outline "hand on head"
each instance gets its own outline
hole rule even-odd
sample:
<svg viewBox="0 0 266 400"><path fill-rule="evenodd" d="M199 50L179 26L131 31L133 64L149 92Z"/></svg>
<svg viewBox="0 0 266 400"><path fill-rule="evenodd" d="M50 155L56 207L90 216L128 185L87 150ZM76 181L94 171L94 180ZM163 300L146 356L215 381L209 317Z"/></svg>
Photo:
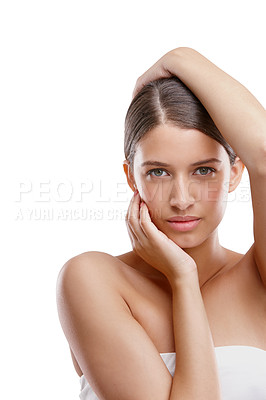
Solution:
<svg viewBox="0 0 266 400"><path fill-rule="evenodd" d="M175 55L176 50L173 50L167 53L162 57L152 66L143 74L138 78L133 92L133 98L135 97L142 88L150 82L163 78L168 78L174 76L172 65L173 65L173 59Z"/></svg>

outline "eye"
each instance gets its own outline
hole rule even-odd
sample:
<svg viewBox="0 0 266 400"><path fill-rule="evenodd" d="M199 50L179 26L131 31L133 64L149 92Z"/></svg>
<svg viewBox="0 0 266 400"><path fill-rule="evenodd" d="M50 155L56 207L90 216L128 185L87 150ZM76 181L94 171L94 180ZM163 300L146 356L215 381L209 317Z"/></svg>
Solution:
<svg viewBox="0 0 266 400"><path fill-rule="evenodd" d="M147 175L151 175L156 177L160 177L164 175L162 175L163 172L167 172L162 169L153 169L149 171L148 170Z"/></svg>
<svg viewBox="0 0 266 400"><path fill-rule="evenodd" d="M207 176L205 175L209 175L211 174L207 172L209 171L213 172L217 171L213 168L207 167L200 167L195 171L201 171L204 173L197 174L195 175Z"/></svg>

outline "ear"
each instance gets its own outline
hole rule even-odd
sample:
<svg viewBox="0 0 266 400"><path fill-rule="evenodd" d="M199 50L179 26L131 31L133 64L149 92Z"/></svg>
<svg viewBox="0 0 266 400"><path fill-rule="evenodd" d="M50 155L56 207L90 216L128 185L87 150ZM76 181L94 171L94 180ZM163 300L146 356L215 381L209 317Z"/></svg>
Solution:
<svg viewBox="0 0 266 400"><path fill-rule="evenodd" d="M237 187L241 180L242 176L245 166L239 157L237 156L235 160L235 164L231 166L230 178L229 187L228 193L233 192Z"/></svg>
<svg viewBox="0 0 266 400"><path fill-rule="evenodd" d="M126 175L127 180L128 184L133 191L134 192L137 188L135 183L134 176L131 170L129 161L128 160L124 160L123 163L123 168Z"/></svg>

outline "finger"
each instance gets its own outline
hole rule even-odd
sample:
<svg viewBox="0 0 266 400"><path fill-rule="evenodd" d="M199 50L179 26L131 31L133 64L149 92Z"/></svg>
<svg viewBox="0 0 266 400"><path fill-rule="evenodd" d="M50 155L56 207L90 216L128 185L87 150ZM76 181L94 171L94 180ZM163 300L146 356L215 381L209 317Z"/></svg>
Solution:
<svg viewBox="0 0 266 400"><path fill-rule="evenodd" d="M133 92L133 97L146 85L150 82L154 81L155 80L160 78L161 76L160 72L159 74L158 73L158 62L157 62L153 65L145 72L138 78ZM158 75L160 76L157 78Z"/></svg>
<svg viewBox="0 0 266 400"><path fill-rule="evenodd" d="M163 61L164 57L162 57L143 74L138 78L133 92L133 98L135 97L142 88L150 82L163 78L167 78L172 76L171 72L166 68L165 67Z"/></svg>
<svg viewBox="0 0 266 400"><path fill-rule="evenodd" d="M138 197L136 200L140 202L140 196L139 198L138 196L139 192L136 190L130 201L127 212L126 216L126 220L129 220L131 218L139 218L139 211L137 210L133 207L133 203L136 197Z"/></svg>
<svg viewBox="0 0 266 400"><path fill-rule="evenodd" d="M129 218L129 216L132 202L133 202L134 197L133 195L129 203L129 204L125 218L126 222Z"/></svg>
<svg viewBox="0 0 266 400"><path fill-rule="evenodd" d="M158 229L152 221L151 219L147 205L142 201L140 208L140 224L141 228L146 236L149 240L157 238L155 236L156 234L157 236L159 231Z"/></svg>
<svg viewBox="0 0 266 400"><path fill-rule="evenodd" d="M130 203L128 211L128 221L127 219L128 224L131 228L131 229L140 242L143 242L145 234L144 233L140 225L140 220L139 222L140 214L140 197L139 192L137 195L133 197Z"/></svg>
<svg viewBox="0 0 266 400"><path fill-rule="evenodd" d="M127 225L127 227L131 242L132 246L132 249L136 251L138 255L142 256L141 255L143 251L143 249L147 244L147 239L145 236L145 243L140 241L139 237L136 236L134 232L130 226L131 225ZM144 237L144 235L141 236Z"/></svg>
<svg viewBox="0 0 266 400"><path fill-rule="evenodd" d="M131 199L129 205L127 214L128 220L137 219L139 219L139 208L140 198L139 193L135 194L135 192ZM136 202L139 205L137 206L136 207Z"/></svg>
<svg viewBox="0 0 266 400"><path fill-rule="evenodd" d="M144 81L143 83L142 80L142 76L140 76L137 80L132 94L132 98L134 98L141 90L145 85Z"/></svg>
<svg viewBox="0 0 266 400"><path fill-rule="evenodd" d="M152 70L154 67L153 65L152 67L139 77L136 82L132 97L134 98L141 90L144 86L156 79L155 76L157 76L153 74Z"/></svg>
<svg viewBox="0 0 266 400"><path fill-rule="evenodd" d="M132 210L132 206L134 199L135 196L132 196L131 200L130 201L126 216L125 220L127 229L131 239L136 240L137 240L137 237L130 226L132 223L130 220L130 219L134 218ZM133 194L135 195L135 193Z"/></svg>
<svg viewBox="0 0 266 400"><path fill-rule="evenodd" d="M138 238L128 223L127 226L128 234L129 234L132 245L134 247L138 244L140 243Z"/></svg>

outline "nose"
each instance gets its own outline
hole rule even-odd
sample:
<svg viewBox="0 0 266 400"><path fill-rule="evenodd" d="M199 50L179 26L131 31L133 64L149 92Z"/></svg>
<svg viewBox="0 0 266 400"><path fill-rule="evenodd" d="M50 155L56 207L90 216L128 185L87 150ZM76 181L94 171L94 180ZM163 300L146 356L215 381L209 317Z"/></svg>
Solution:
<svg viewBox="0 0 266 400"><path fill-rule="evenodd" d="M189 207L194 204L195 200L195 193L193 193L193 189L191 183L190 183L185 180L181 178L180 179L173 181L173 185L170 192L170 196L169 201L171 206L183 210L187 209Z"/></svg>

